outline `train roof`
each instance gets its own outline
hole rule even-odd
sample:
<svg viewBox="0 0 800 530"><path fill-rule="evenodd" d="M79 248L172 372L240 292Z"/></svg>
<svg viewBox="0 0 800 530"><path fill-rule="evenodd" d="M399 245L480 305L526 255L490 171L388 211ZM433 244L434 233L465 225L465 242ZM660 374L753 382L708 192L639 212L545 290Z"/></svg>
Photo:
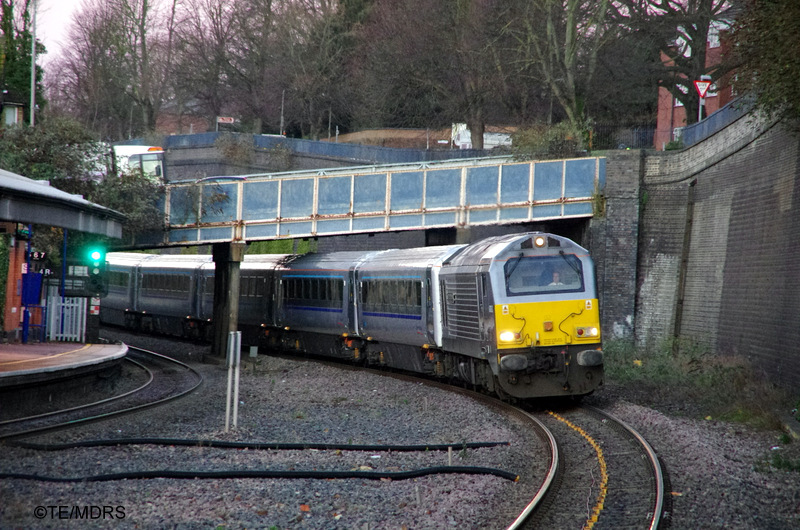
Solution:
<svg viewBox="0 0 800 530"><path fill-rule="evenodd" d="M332 271L345 271L350 270L353 266L371 258L375 255L384 251L339 251L341 252L322 253L318 254L312 253L290 257L280 268L286 270L309 270Z"/></svg>
<svg viewBox="0 0 800 530"><path fill-rule="evenodd" d="M294 256L290 254L257 254L253 255L245 255L240 267L241 270L256 270L263 269L265 266L270 269L274 269L291 259Z"/></svg>
<svg viewBox="0 0 800 530"><path fill-rule="evenodd" d="M111 264L127 265L131 266L142 264L148 267L157 267L162 266L171 268L178 267L204 265L214 266L213 255L185 255L163 254L153 254L122 252L107 253L107 261ZM273 266L288 260L293 255L285 254L258 254L254 255L245 255L241 264L242 268L258 268L265 264Z"/></svg>
<svg viewBox="0 0 800 530"><path fill-rule="evenodd" d="M212 257L209 255L164 255L137 253L131 253L113 252L107 254L106 259L110 265L132 266L138 266L148 269L175 269L196 268L201 266L206 263L212 262Z"/></svg>
<svg viewBox="0 0 800 530"><path fill-rule="evenodd" d="M476 265L489 262L496 259L504 259L508 253L517 253L527 249L540 249L544 253L553 253L555 249L569 253L581 255L588 255L588 251L568 238L545 232L529 232L525 233L509 234L487 238L468 245L446 262L453 266L469 265ZM543 237L543 246L539 246L536 242L538 237Z"/></svg>
<svg viewBox="0 0 800 530"><path fill-rule="evenodd" d="M465 245L449 245L404 249L391 249L372 255L359 266L358 270L362 272L373 271L388 271L393 270L424 269L430 266L437 266L441 264L456 252L465 247Z"/></svg>

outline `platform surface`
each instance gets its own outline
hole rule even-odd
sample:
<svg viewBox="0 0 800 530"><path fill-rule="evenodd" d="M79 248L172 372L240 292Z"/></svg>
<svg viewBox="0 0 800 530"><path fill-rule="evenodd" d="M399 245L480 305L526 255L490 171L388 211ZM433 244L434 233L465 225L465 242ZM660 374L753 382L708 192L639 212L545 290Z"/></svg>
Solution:
<svg viewBox="0 0 800 530"><path fill-rule="evenodd" d="M123 344L89 344L57 342L30 344L0 344L0 387L12 382L17 384L26 377L30 377L31 381L83 369L90 369L95 365L99 366L122 359L127 353L128 347Z"/></svg>

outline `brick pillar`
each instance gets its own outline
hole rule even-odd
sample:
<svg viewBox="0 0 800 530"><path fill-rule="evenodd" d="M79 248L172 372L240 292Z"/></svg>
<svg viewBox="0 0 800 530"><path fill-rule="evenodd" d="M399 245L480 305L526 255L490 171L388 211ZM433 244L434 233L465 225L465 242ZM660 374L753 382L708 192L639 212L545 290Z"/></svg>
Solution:
<svg viewBox="0 0 800 530"><path fill-rule="evenodd" d="M640 187L643 174L644 152L631 150L615 152L608 155L606 170L606 183L604 193L606 203L605 216L600 219L593 219L590 227L591 235L590 250L595 260L601 313L601 324L605 338L633 338L637 277L638 245L640 203Z"/></svg>
<svg viewBox="0 0 800 530"><path fill-rule="evenodd" d="M25 262L25 254L26 242L12 236L9 248L9 257L5 297L4 330L10 341L15 341L18 337L18 333L21 327L21 315L22 269ZM14 222L9 225L15 227ZM11 228L12 233L15 228Z"/></svg>

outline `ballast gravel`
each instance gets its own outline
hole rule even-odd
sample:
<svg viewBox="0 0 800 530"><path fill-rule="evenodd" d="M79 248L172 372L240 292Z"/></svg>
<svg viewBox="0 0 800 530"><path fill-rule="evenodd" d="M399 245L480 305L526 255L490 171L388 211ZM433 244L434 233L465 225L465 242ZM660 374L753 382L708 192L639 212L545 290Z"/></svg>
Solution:
<svg viewBox="0 0 800 530"><path fill-rule="evenodd" d="M26 440L50 444L80 440L152 437L232 441L343 444L340 450L248 450L177 446L131 445L46 451L4 446L0 471L51 477L83 477L148 470L199 471L235 470L402 472L454 466L493 468L522 476L519 482L487 474L433 474L405 480L356 478L336 479L180 479L166 478L63 483L11 478L0 483L0 528L126 527L131 528L493 528L500 513L504 521L511 521L537 491L536 477L546 473L547 459L531 459L544 445L523 425L507 421L494 410L447 391L354 370L341 370L310 361L261 356L254 362L246 358L240 379L237 427L225 432L227 369L216 364L194 364L205 377L204 385L188 397L157 409ZM350 451L345 447L358 444L386 445L457 444L453 451ZM186 359L197 356L175 348L198 349L196 345L168 343L146 345L151 349ZM506 442L498 447L463 449L469 442ZM100 516L94 520L82 515L87 506Z"/></svg>
<svg viewBox="0 0 800 530"><path fill-rule="evenodd" d="M62 483L28 479L0 480L0 528L241 528L376 529L505 528L532 497L547 465L540 441L527 428L472 400L442 390L357 371L345 371L316 363L261 355L254 362L245 356L240 383L237 427L225 432L227 372L222 365L195 362L207 354L207 347L103 331L110 340L121 340L190 361L207 379L192 395L157 409L27 440L42 443L114 438L161 437L210 440L355 444L435 444L475 442L509 442L498 447L447 451L252 450L176 446L128 445L47 451L1 446L0 472L59 477L79 477L148 470L231 470L406 471L452 465L496 468L526 477L517 482L490 475L436 474L406 480L334 479L180 479L166 478ZM800 527L800 472L773 469L766 462L776 450L798 458L800 442L779 443L781 432L756 432L737 424L672 416L636 403L622 388L606 387L587 400L621 418L644 435L662 459L670 480L668 524L673 528L776 529Z"/></svg>

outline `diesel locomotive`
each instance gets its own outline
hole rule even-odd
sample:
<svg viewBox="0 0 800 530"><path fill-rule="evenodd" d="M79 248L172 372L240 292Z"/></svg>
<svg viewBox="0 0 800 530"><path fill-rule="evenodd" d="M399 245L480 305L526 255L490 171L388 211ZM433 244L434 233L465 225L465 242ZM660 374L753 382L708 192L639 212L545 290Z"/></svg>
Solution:
<svg viewBox="0 0 800 530"><path fill-rule="evenodd" d="M492 237L471 244L361 252L355 251L297 255L246 255L240 269L239 325L245 342L275 349L313 353L459 380L507 397L520 399L587 395L603 384L603 360L598 301L593 263L587 251L567 238L548 233L536 232ZM101 323L192 338L209 338L213 299L214 265L210 256L162 256L128 253L108 254L108 295L101 303Z"/></svg>

